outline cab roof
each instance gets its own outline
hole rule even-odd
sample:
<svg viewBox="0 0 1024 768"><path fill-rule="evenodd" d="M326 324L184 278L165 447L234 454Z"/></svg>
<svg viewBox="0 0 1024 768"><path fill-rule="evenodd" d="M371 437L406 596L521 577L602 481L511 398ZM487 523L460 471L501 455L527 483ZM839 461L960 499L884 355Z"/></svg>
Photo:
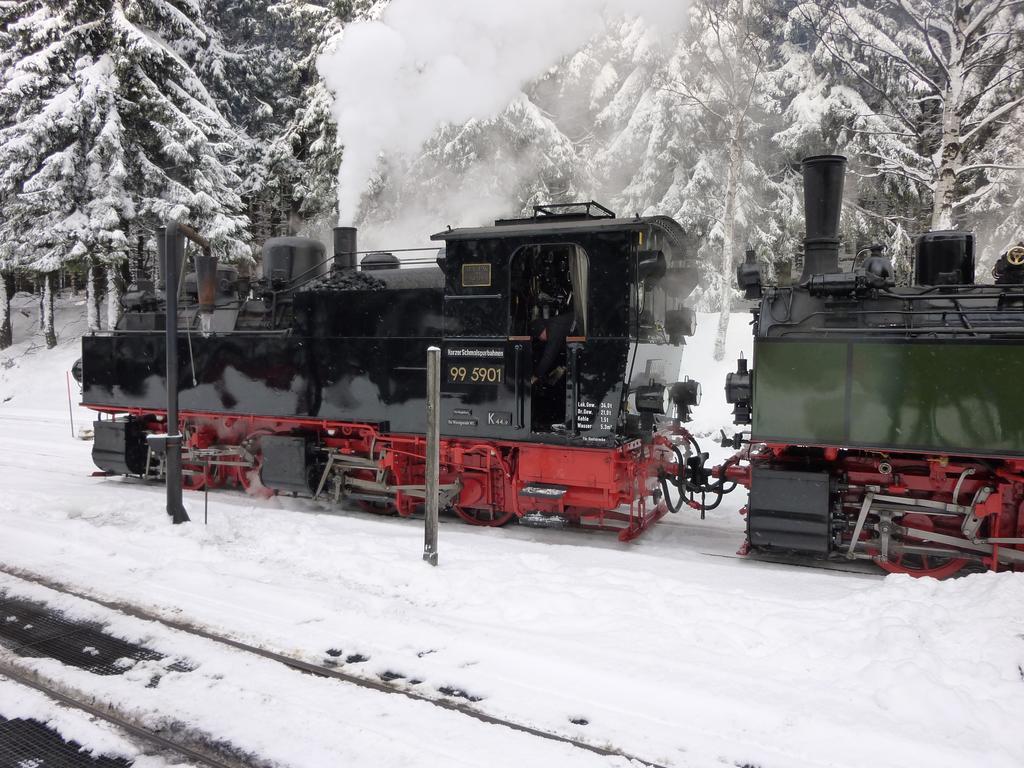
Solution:
<svg viewBox="0 0 1024 768"><path fill-rule="evenodd" d="M485 227L452 229L432 235L430 240L451 242L453 241L516 238L531 238L549 236L616 232L621 231L640 231L649 226L649 221L641 217L627 219L617 218L544 216L531 218L498 222L493 226Z"/></svg>

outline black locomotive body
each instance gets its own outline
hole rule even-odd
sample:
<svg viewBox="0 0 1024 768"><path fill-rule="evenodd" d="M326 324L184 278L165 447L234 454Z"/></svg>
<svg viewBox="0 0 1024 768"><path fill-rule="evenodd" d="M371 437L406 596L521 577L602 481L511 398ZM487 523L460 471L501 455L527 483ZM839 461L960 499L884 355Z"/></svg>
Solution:
<svg viewBox="0 0 1024 768"><path fill-rule="evenodd" d="M749 371L745 360L726 385L738 424L751 424L751 442L718 471L750 488L747 516L748 549L871 559L887 571L936 576L949 575L972 563L992 568L1024 566L1024 413L1019 406L1019 384L1024 374L1024 286L1005 275L998 285L978 285L974 279L974 238L968 231L928 232L917 241L913 285L896 288L890 265L877 249L869 250L858 269L840 271L838 230L844 159L831 156L805 160L805 198L809 216L804 273L797 284L762 289L753 266L740 267L739 282L758 301L754 313L754 368Z"/></svg>
<svg viewBox="0 0 1024 768"><path fill-rule="evenodd" d="M205 278L187 277L180 303L178 380L189 487L227 483L357 502L375 509L412 514L423 501L426 349L434 344L442 349L441 423L443 500L470 523L500 524L516 516L542 524L579 522L619 528L624 539L636 535L666 511L660 478L681 482L679 417L685 419L698 391L693 382L678 382L684 336L693 333L694 314L681 304L695 285L694 271L686 264L682 231L674 221L660 217L621 219L592 204L539 207L531 218L496 222L494 227L452 230L433 236L446 246L431 263L401 264L392 254L366 253L358 267L354 229L336 229L333 264L318 243L300 238L275 238L264 246L264 278L254 285L230 268L219 268L212 311L200 312ZM97 421L94 460L106 472L161 477L162 461L145 443L146 436L165 431L164 296L144 284L127 296L127 310L117 331L83 338L83 404L113 418Z"/></svg>

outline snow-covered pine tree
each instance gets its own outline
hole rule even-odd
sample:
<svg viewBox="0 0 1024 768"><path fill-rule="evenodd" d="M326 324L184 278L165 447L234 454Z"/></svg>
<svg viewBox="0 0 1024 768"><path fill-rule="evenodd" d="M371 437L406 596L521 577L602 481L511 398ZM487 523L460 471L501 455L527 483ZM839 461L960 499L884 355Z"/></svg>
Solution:
<svg viewBox="0 0 1024 768"><path fill-rule="evenodd" d="M218 33L216 66L203 65L200 73L231 123L248 138L244 156L244 171L239 191L248 208L253 238L257 243L280 233L287 225L289 207L281 202L290 196L288 165L275 165L270 149L296 113L301 89L297 64L310 53L304 46L309 42L300 36L293 19L278 6L255 0L214 0L206 6L207 23Z"/></svg>
<svg viewBox="0 0 1024 768"><path fill-rule="evenodd" d="M11 249L6 248L0 240L0 351L13 344L12 326L10 312L10 303L13 291L13 271L15 263ZM0 0L0 79L0 85L6 81L5 73L13 63L11 58L14 48L14 37L11 30L11 23L17 18L16 13L17 9L14 0ZM8 124L15 105L12 101L0 99L0 128ZM4 200L0 193L0 201Z"/></svg>
<svg viewBox="0 0 1024 768"><path fill-rule="evenodd" d="M968 224L992 209L993 200L1015 183L1024 158L1014 130L1024 104L1024 8L1013 0L865 0L857 3L807 4L801 7L806 16L820 19L818 44L844 69L847 83L868 107L856 127L860 152L877 173L911 187L927 204L927 215L918 228L947 229Z"/></svg>
<svg viewBox="0 0 1024 768"><path fill-rule="evenodd" d="M92 30L88 22L96 20L96 7L87 0L73 0L58 4L38 0L5 7L5 48L0 57L3 80L0 90L0 251L0 267L22 269L42 274L44 304L40 313L48 346L57 343L52 323L52 282L50 274L68 263L87 219L80 206L82 173L86 152L82 132L90 108L79 99L79 74L94 64L89 56Z"/></svg>
<svg viewBox="0 0 1024 768"><path fill-rule="evenodd" d="M12 43L4 53L0 113L0 237L5 265L46 274L73 262L106 267L108 324L115 324L120 309L121 265L127 254L129 226L146 231L171 218L188 220L209 236L222 257L232 260L249 258L238 171L247 139L222 115L217 101L193 67L209 52L220 56L216 35L204 26L199 4L161 0L35 0L14 6L4 32ZM91 299L99 292L93 280Z"/></svg>
<svg viewBox="0 0 1024 768"><path fill-rule="evenodd" d="M135 202L137 226L148 231L170 219L189 221L208 237L222 259L233 261L249 259L251 255L243 203L240 194L248 137L230 122L220 107L232 97L228 69L223 62L228 58L216 32L205 23L202 5L194 0L173 3L168 0L114 0L107 21L105 47L115 62L114 74L124 128L124 155L128 168L128 193Z"/></svg>
<svg viewBox="0 0 1024 768"><path fill-rule="evenodd" d="M292 26L301 55L284 64L290 67L289 75L298 85L295 100L283 128L267 148L262 164L266 169L267 184L288 202L292 230L315 228L335 220L337 175L343 152L337 145L337 132L331 111L333 96L326 87L317 69L317 59L333 45L348 22L379 16L389 0L281 0L269 9L284 22Z"/></svg>

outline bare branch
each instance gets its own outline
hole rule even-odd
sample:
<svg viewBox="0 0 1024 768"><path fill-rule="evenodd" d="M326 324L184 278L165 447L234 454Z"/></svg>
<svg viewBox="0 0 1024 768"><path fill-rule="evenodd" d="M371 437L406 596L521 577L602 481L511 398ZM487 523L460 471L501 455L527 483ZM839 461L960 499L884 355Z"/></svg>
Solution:
<svg viewBox="0 0 1024 768"><path fill-rule="evenodd" d="M959 176L963 174L980 170L988 169L1012 171L1024 171L1024 165L1010 165L994 163L978 163L958 168L955 175Z"/></svg>
<svg viewBox="0 0 1024 768"><path fill-rule="evenodd" d="M1024 97L1018 97L1018 98L1003 105L987 115L969 131L965 134L961 135L960 140L961 147L976 138L982 130L995 121L1010 113L1019 106L1024 103Z"/></svg>
<svg viewBox="0 0 1024 768"><path fill-rule="evenodd" d="M963 35L965 39L971 38L977 30L981 27L992 17L1000 11L1017 6L1024 6L1024 0L1008 0L1005 2L992 2L990 6L979 14L963 31Z"/></svg>
<svg viewBox="0 0 1024 768"><path fill-rule="evenodd" d="M940 69L946 78L948 83L950 75L947 63L944 58L933 46L930 31L931 14L928 15L923 22L918 18L913 8L904 0L892 0L896 6L900 7L911 21L914 26L920 31L924 38L928 50L934 62Z"/></svg>

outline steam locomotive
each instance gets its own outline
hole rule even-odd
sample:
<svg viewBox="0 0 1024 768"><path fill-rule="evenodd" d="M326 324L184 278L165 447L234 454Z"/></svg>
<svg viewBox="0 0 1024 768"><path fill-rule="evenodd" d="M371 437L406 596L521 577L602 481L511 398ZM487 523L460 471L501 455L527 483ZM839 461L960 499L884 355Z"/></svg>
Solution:
<svg viewBox="0 0 1024 768"><path fill-rule="evenodd" d="M966 567L1024 568L1024 413L1018 397L1024 370L1024 249L1012 249L1000 259L995 286L974 283L974 234L960 231L929 232L916 240L913 285L895 288L891 265L878 248L868 249L862 264L849 271L839 271L839 223L846 158L823 155L803 161L807 234L803 274L796 285L762 287L758 266L749 261L738 268L739 285L753 301L754 368L742 360L725 385L737 424L750 425L749 443L740 435L726 442L739 450L715 472L748 488L746 551L790 551L819 556L871 559L888 572L946 577Z"/></svg>
<svg viewBox="0 0 1024 768"><path fill-rule="evenodd" d="M92 459L104 473L164 479L167 458L150 438L181 431L185 487L196 489L236 484L254 493L292 493L409 517L422 507L425 496L426 350L441 347L444 373L441 389L441 502L469 524L497 526L514 519L540 526L575 524L614 529L624 541L635 537L668 511L668 487L715 491L722 481L695 482L689 469L700 462L699 448L681 425L700 396L698 383L678 379L686 336L694 332L695 314L683 304L696 285L696 272L687 260L684 232L666 217L621 218L595 202L537 207L529 218L496 221L494 226L444 231L431 238L444 244L433 259L401 261L393 253L359 252L355 228L335 228L333 258L318 241L295 237L269 239L262 249L263 277L255 281L202 255L184 280L177 305L178 370L166 370L165 327L169 299L161 284L141 281L125 295L125 312L116 330L84 337L80 373L84 405L98 412ZM167 424L167 375L174 376L180 395L180 423Z"/></svg>

